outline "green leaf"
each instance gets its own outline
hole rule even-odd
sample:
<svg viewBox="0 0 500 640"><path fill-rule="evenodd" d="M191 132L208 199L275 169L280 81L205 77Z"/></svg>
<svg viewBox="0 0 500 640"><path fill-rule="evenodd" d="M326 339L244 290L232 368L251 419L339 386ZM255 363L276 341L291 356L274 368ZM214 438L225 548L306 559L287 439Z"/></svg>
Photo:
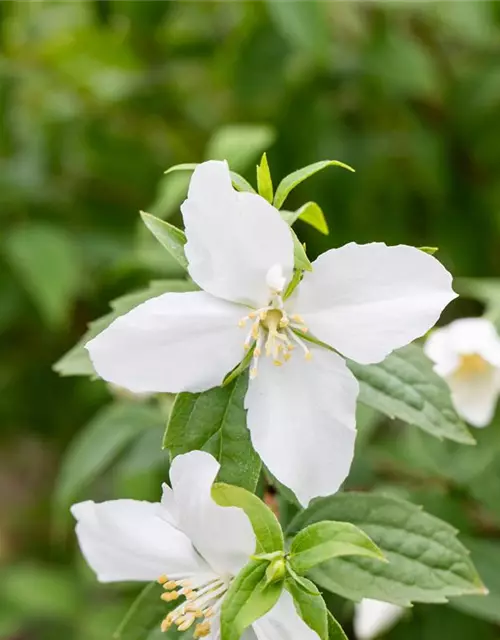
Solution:
<svg viewBox="0 0 500 640"><path fill-rule="evenodd" d="M309 593L291 579L287 579L285 583L285 587L293 597L294 603L298 614L311 629L317 633L321 640L328 640L329 636L328 631L328 626L327 607L317 587L309 580L306 581L309 589Z"/></svg>
<svg viewBox="0 0 500 640"><path fill-rule="evenodd" d="M317 203L313 202L308 202L294 212L282 210L281 213L282 218L290 225L293 225L295 221L299 219L308 224L325 235L329 234L328 225L324 213Z"/></svg>
<svg viewBox="0 0 500 640"><path fill-rule="evenodd" d="M413 602L425 602L434 603L445 602L452 596L484 593L484 587L469 557L468 551L456 538L457 531L448 524L424 512L417 506L396 498L379 495L347 492L326 498L318 499L292 521L288 533L292 534L311 524L329 519L339 521L349 521L365 531L385 555L388 563L362 557L349 557L335 558L312 570L308 576L320 586L346 598L358 601L364 597L392 602L398 605L407 606Z"/></svg>
<svg viewBox="0 0 500 640"><path fill-rule="evenodd" d="M256 344L254 343L247 351L244 357L240 363L230 372L226 376L223 381L221 386L228 386L231 382L244 373L249 366L252 360Z"/></svg>
<svg viewBox="0 0 500 640"><path fill-rule="evenodd" d="M290 192L302 182L318 172L330 166L339 166L348 170L354 172L354 169L348 165L338 161L332 160L328 160L326 161L320 161L302 168L288 175L281 181L276 190L274 198L274 206L279 209L280 209Z"/></svg>
<svg viewBox="0 0 500 640"><path fill-rule="evenodd" d="M289 298L299 284L302 279L303 275L303 271L299 269L294 269L293 276L284 293L283 298L285 300Z"/></svg>
<svg viewBox="0 0 500 640"><path fill-rule="evenodd" d="M308 258L304 247L296 235L294 231L290 227L290 231L292 235L294 250L294 263L295 269L301 270L312 271L312 267L311 263Z"/></svg>
<svg viewBox="0 0 500 640"><path fill-rule="evenodd" d="M444 381L433 371L432 364L424 354L422 348L416 345L409 345L392 353L383 362L372 365L362 365L349 361L349 367L360 383L360 391L359 400L364 404L380 411L391 418L397 418L416 426L440 439L445 438L464 444L474 444L475 441L458 415L452 405L449 389Z"/></svg>
<svg viewBox="0 0 500 640"><path fill-rule="evenodd" d="M428 255L433 255L439 250L438 247L423 246L418 248L425 253L430 254Z"/></svg>
<svg viewBox="0 0 500 640"><path fill-rule="evenodd" d="M184 251L184 246L187 242L185 233L176 227L150 214L141 211L140 214L143 221L146 226L160 243L181 266L187 270L188 264Z"/></svg>
<svg viewBox="0 0 500 640"><path fill-rule="evenodd" d="M94 369L85 346L89 340L97 335L110 325L113 320L129 311L138 305L147 300L167 292L182 292L195 290L197 286L185 280L159 280L150 282L147 288L120 297L110 303L112 312L90 323L88 329L76 345L53 365L53 369L61 376L73 376L77 375L96 376Z"/></svg>
<svg viewBox="0 0 500 640"><path fill-rule="evenodd" d="M276 603L283 589L283 581L266 584L266 571L269 563L259 560L251 560L242 570L233 581L223 601L221 609L221 640L238 640L246 628L269 611Z"/></svg>
<svg viewBox="0 0 500 640"><path fill-rule="evenodd" d="M289 561L293 569L300 575L305 573L317 565L335 557L351 555L362 556L385 560L383 554L366 534L354 525L348 522L339 522L326 521L314 523L301 530L292 541L290 552Z"/></svg>
<svg viewBox="0 0 500 640"><path fill-rule="evenodd" d="M257 177L258 193L269 202L272 203L273 199L273 187L271 175L267 159L266 153L264 153L260 163L257 167Z"/></svg>
<svg viewBox="0 0 500 640"><path fill-rule="evenodd" d="M328 636L329 640L348 640L346 635L341 626L330 611L327 611L328 632Z"/></svg>
<svg viewBox="0 0 500 640"><path fill-rule="evenodd" d="M280 525L275 515L258 497L242 488L222 483L216 483L212 489L212 497L220 506L235 506L244 510L252 525L257 541L256 554L273 554L278 551L283 551L284 547L283 533Z"/></svg>
<svg viewBox="0 0 500 640"><path fill-rule="evenodd" d="M276 135L274 129L268 125L252 124L229 124L216 131L208 143L205 153L206 159L227 160L231 168L238 172L243 171L252 165L274 142Z"/></svg>
<svg viewBox="0 0 500 640"><path fill-rule="evenodd" d="M126 446L146 431L157 429L163 421L162 413L154 406L132 402L117 402L106 407L101 411L78 433L65 454L55 488L55 506L61 510L66 510L69 505L82 495L82 491L122 453Z"/></svg>
<svg viewBox="0 0 500 640"><path fill-rule="evenodd" d="M133 603L118 628L113 635L113 640L144 640L149 638L149 634L161 631L160 626L162 621L168 613L172 606L160 599L163 592L162 586L155 582L152 582L145 587ZM164 638L169 636L163 635Z"/></svg>
<svg viewBox="0 0 500 640"><path fill-rule="evenodd" d="M247 387L247 376L242 375L225 387L212 389L198 394L182 393L178 395L171 412L164 439L164 447L168 448L174 456L193 450L203 450L212 454L221 463L221 468L218 479L229 484L234 484L253 491L256 487L261 467L260 457L254 451L246 424L246 414L243 403Z"/></svg>
<svg viewBox="0 0 500 640"><path fill-rule="evenodd" d="M3 248L7 261L30 296L44 322L49 328L58 329L66 323L73 303L80 291L84 271L78 248L73 238L63 229L45 224L33 223L13 229L5 238Z"/></svg>
<svg viewBox="0 0 500 640"><path fill-rule="evenodd" d="M256 193L255 189L252 186L248 181L239 174L233 171L230 171L231 178L233 186L238 190L247 192ZM172 166L166 172L165 170L165 175L177 171L193 171L198 165L198 163L186 163Z"/></svg>

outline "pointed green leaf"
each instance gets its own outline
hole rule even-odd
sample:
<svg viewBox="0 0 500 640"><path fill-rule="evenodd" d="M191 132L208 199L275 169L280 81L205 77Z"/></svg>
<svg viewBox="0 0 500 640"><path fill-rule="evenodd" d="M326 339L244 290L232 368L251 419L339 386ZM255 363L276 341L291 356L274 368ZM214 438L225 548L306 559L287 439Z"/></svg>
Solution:
<svg viewBox="0 0 500 640"><path fill-rule="evenodd" d="M308 224L325 235L328 235L329 231L327 222L323 212L317 203L313 202L308 202L294 212L292 212L281 210L281 216L289 225L293 225L295 221L299 219Z"/></svg>
<svg viewBox="0 0 500 640"><path fill-rule="evenodd" d="M409 502L381 495L345 492L331 497L318 499L292 521L288 531L290 535L314 523L329 519L337 521L350 521L367 533L388 559L387 563L364 557L341 557L330 560L316 567L310 572L309 577L320 586L344 597L357 601L364 597L392 602L398 605L407 606L413 602L444 603L451 597L469 594L483 594L485 589L470 559L468 551L457 539L457 531L448 524L428 514Z"/></svg>
<svg viewBox="0 0 500 640"><path fill-rule="evenodd" d="M327 612L328 632L328 636L329 640L348 640L346 635L341 626L330 611Z"/></svg>
<svg viewBox="0 0 500 640"><path fill-rule="evenodd" d="M327 607L317 587L309 580L302 578L307 584L309 591L304 590L301 586L297 585L294 580L289 578L285 583L285 587L293 597L296 610L299 615L310 628L315 631L321 640L329 640L328 625Z"/></svg>
<svg viewBox="0 0 500 640"><path fill-rule="evenodd" d="M256 193L255 189L252 186L248 181L239 174L231 170L230 172L232 183L235 189L246 192ZM198 163L186 163L184 164L174 165L168 169L165 173L166 174L176 171L193 171L198 165Z"/></svg>
<svg viewBox="0 0 500 640"><path fill-rule="evenodd" d="M263 197L269 202L272 203L273 199L273 187L271 175L267 159L266 153L264 153L260 163L257 167L257 177L258 193Z"/></svg>
<svg viewBox="0 0 500 640"><path fill-rule="evenodd" d="M269 611L277 602L283 589L283 581L266 584L266 572L268 565L267 561L251 560L242 570L234 580L224 598L221 610L221 640L238 640L246 628Z"/></svg>
<svg viewBox="0 0 500 640"><path fill-rule="evenodd" d="M193 450L203 450L212 454L221 463L221 469L218 477L220 481L241 486L252 491L255 489L259 477L261 466L260 458L253 449L246 423L246 414L243 403L247 387L247 375L242 375L224 388L215 388L200 394L182 393L177 396L169 418L164 439L164 447L169 448L172 457Z"/></svg>
<svg viewBox="0 0 500 640"><path fill-rule="evenodd" d="M294 263L295 269L301 270L312 271L312 267L311 263L308 258L304 247L296 235L294 231L290 228L292 236L294 248Z"/></svg>
<svg viewBox="0 0 500 640"><path fill-rule="evenodd" d="M300 575L304 574L317 565L335 557L353 555L369 557L381 560L385 559L381 551L364 532L349 522L339 522L325 521L314 523L301 530L292 541L289 558L292 568Z"/></svg>
<svg viewBox="0 0 500 640"><path fill-rule="evenodd" d="M284 178L277 187L274 199L274 206L279 209L280 209L290 192L302 182L318 172L330 166L338 166L354 172L354 169L348 165L339 161L331 160L320 161L302 168L290 174Z"/></svg>
<svg viewBox="0 0 500 640"><path fill-rule="evenodd" d="M223 381L221 386L228 386L231 382L244 373L249 366L252 360L256 344L254 343L247 351L244 357L238 365L230 372L226 376Z"/></svg>
<svg viewBox="0 0 500 640"><path fill-rule="evenodd" d="M430 255L434 255L439 249L437 247L423 246L418 248L420 249L420 250Z"/></svg>
<svg viewBox="0 0 500 640"><path fill-rule="evenodd" d="M146 226L162 245L183 268L187 269L188 263L184 251L184 246L187 240L184 232L176 227L145 212L140 211L140 214L143 221Z"/></svg>
<svg viewBox="0 0 500 640"><path fill-rule="evenodd" d="M256 554L271 554L277 551L283 551L284 547L283 533L280 525L275 515L263 501L253 494L242 488L222 483L217 483L213 486L212 493L213 498L220 506L235 506L244 510L251 522L256 536L257 542Z"/></svg>
<svg viewBox="0 0 500 640"><path fill-rule="evenodd" d="M409 345L392 353L383 362L372 365L362 365L349 361L349 367L360 383L360 402L378 410L390 417L399 419L414 425L439 438L446 438L464 444L474 444L475 441L453 407L448 386L433 370L432 364L424 354L422 348L417 345Z"/></svg>

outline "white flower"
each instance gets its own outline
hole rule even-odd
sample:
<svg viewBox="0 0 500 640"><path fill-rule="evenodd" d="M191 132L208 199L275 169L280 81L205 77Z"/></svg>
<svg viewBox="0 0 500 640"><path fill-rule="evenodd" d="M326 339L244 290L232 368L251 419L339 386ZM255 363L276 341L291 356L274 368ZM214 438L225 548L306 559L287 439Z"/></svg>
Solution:
<svg viewBox="0 0 500 640"><path fill-rule="evenodd" d="M355 606L354 623L354 629L357 640L372 640L393 627L402 616L404 612L403 608L390 603L371 599L363 599L360 603Z"/></svg>
<svg viewBox="0 0 500 640"><path fill-rule="evenodd" d="M500 339L493 324L485 318L468 318L456 320L443 328L436 329L429 337L425 345L425 353L435 363L434 370L447 381L450 388L454 405L458 413L473 426L482 427L488 425L493 416L500 389Z"/></svg>
<svg viewBox="0 0 500 640"><path fill-rule="evenodd" d="M162 624L163 631L175 624L180 631L194 628L194 638L208 637L213 640L219 639L220 610L223 598L233 578L251 558L257 542L246 514L240 508L219 506L211 499L211 487L219 469L219 463L209 454L197 450L174 458L170 473L172 488L164 484L161 504L132 500L114 500L98 504L89 501L73 505L72 512L77 521L76 531L83 554L101 582L132 581L159 581L165 590L161 598L167 602L177 600L181 603L166 616ZM317 634L311 630L297 614L292 597L284 590L276 605L244 633L245 640L318 640Z"/></svg>
<svg viewBox="0 0 500 640"><path fill-rule="evenodd" d="M308 332L343 355L363 364L379 362L393 350L424 334L437 320L444 306L454 298L450 275L435 258L411 246L351 243L320 255L289 300L283 294L292 276L294 260L292 234L277 210L259 195L234 191L226 162L210 161L199 165L192 176L187 200L181 206L188 240L185 249L191 277L205 291L185 293L167 293L144 303L118 319L86 345L96 370L104 379L136 392L198 392L220 385L226 374L240 362L247 348L255 347L246 398L247 422L254 447L270 471L306 505L312 497L335 493L348 473L353 455L355 436L355 409L358 385L340 354L305 342L296 332Z"/></svg>

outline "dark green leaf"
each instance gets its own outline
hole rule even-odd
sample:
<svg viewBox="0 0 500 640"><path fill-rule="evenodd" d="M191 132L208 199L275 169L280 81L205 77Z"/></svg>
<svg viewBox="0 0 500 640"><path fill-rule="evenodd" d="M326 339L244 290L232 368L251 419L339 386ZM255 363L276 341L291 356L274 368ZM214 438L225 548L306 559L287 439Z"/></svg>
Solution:
<svg viewBox="0 0 500 640"><path fill-rule="evenodd" d="M397 418L414 425L439 438L446 438L465 444L474 444L474 440L453 407L449 389L444 381L434 373L431 362L427 359L420 346L409 345L392 353L382 363L371 365L362 365L352 362L348 362L350 368L360 383L360 402L378 410L392 418Z"/></svg>
<svg viewBox="0 0 500 640"><path fill-rule="evenodd" d="M173 456L193 450L203 450L213 454L222 466L218 479L223 482L240 486L253 491L257 483L261 466L260 459L253 449L246 423L246 414L243 403L247 387L247 375L242 375L224 388L215 388L199 394L182 393L178 395L171 413L165 434L164 446L170 450Z"/></svg>

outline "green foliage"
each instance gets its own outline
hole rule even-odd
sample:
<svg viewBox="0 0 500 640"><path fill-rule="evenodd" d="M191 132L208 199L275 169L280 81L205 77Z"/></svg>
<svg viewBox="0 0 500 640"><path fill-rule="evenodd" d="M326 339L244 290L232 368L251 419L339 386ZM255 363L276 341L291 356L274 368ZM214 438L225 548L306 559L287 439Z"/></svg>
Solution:
<svg viewBox="0 0 500 640"><path fill-rule="evenodd" d="M274 557L275 552L282 552L284 548L284 543L282 529L277 519L270 509L257 497L253 494L239 487L221 483L216 483L213 487L212 492L212 496L217 503L222 506L235 506L241 508L247 515L252 525L257 541L256 554L270 554Z"/></svg>
<svg viewBox="0 0 500 640"><path fill-rule="evenodd" d="M414 602L446 602L449 597L486 592L464 546L456 538L457 531L448 524L426 513L411 503L394 498L372 494L350 493L350 492L318 500L294 519L288 528L290 534L314 523L329 519L333 520L350 521L368 534L385 556L388 562L384 563L369 558L347 557L333 559L316 568L310 573L310 577L322 587L356 601L364 597L388 601L405 607Z"/></svg>
<svg viewBox="0 0 500 640"><path fill-rule="evenodd" d="M250 435L246 426L246 414L242 404L247 387L247 380L245 376L241 376L227 386L220 388L215 388L201 394L180 393L176 399L167 426L164 439L164 447L168 448L173 456L195 449L200 449L211 453L221 464L219 481L240 486L253 491L259 478L261 463L251 444Z"/></svg>
<svg viewBox="0 0 500 640"><path fill-rule="evenodd" d="M221 640L238 640L245 629L271 609L277 601L283 589L283 581L268 583L266 578L267 562L255 559L250 561L241 571L232 583L223 601L221 612Z"/></svg>
<svg viewBox="0 0 500 640"><path fill-rule="evenodd" d="M292 580L287 580L285 586L292 596L294 600L295 607L300 615L309 627L315 631L322 640L329 640L328 619L328 611L325 603L318 589L311 581L307 580L307 586L309 591L306 591L299 585Z"/></svg>

